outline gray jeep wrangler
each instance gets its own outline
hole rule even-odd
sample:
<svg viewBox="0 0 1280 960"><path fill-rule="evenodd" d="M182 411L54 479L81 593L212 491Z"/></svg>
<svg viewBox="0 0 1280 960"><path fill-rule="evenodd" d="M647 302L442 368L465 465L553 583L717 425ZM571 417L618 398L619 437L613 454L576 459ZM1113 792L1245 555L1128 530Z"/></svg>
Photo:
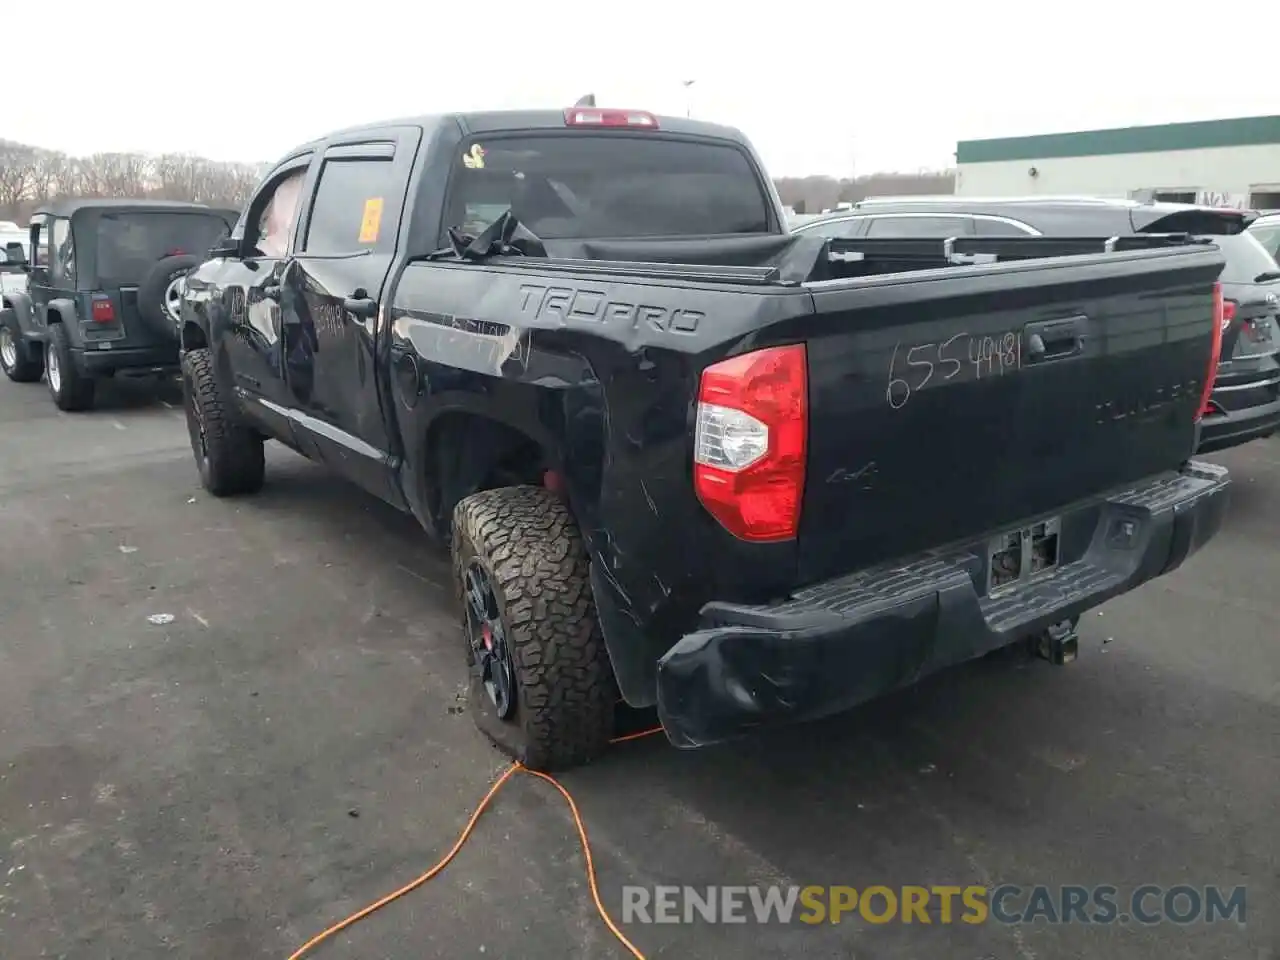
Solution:
<svg viewBox="0 0 1280 960"><path fill-rule="evenodd" d="M0 317L0 367L13 382L36 382L44 375L56 406L69 412L91 408L98 379L119 375L167 378L178 371L178 308L185 276L234 225L238 213L197 204L144 200L70 199L43 206L30 219L30 262L18 242L6 245L6 269L18 268L27 274L27 291L5 289Z"/></svg>

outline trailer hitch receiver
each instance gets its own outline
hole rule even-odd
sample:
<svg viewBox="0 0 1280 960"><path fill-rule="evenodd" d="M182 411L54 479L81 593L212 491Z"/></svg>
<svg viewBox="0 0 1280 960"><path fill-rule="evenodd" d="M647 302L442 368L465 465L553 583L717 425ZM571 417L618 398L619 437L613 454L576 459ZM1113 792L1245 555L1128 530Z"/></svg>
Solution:
<svg viewBox="0 0 1280 960"><path fill-rule="evenodd" d="M1077 629L1078 617L1062 621L1047 628L1039 635L1033 639L1033 648L1037 656L1056 665L1064 665L1077 659L1079 641Z"/></svg>

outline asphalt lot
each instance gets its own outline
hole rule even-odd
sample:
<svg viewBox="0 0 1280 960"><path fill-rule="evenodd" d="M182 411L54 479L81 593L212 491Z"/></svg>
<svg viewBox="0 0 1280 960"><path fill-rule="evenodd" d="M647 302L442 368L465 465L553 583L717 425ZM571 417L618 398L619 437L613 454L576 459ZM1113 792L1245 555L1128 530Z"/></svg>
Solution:
<svg viewBox="0 0 1280 960"><path fill-rule="evenodd" d="M199 488L179 410L135 390L107 398L93 414L58 414L42 387L0 383L0 958L283 958L316 931L421 872L446 849L503 763L457 709L462 657L443 562L401 516L278 447L270 452L268 489L252 500L215 502ZM1079 662L1063 670L1040 662L981 661L841 719L704 752L677 753L657 737L618 747L604 762L564 777L588 823L606 905L619 912L622 884L1081 884L1248 885L1246 925L955 925L631 926L627 933L651 957L821 957L1034 960L1073 958L1280 958L1280 590L1280 438L1215 457L1233 468L1236 486L1227 530L1182 570L1086 617ZM624 957L591 906L572 823L558 794L524 778L508 786L448 872L315 953L327 958Z"/></svg>

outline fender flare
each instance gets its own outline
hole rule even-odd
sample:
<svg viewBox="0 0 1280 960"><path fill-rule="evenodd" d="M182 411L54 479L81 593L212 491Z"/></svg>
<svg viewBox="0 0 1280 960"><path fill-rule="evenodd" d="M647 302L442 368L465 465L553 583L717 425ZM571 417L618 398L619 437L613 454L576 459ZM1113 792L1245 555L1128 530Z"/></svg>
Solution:
<svg viewBox="0 0 1280 960"><path fill-rule="evenodd" d="M3 308L12 309L15 316L18 329L15 331L22 337L39 340L43 340L43 333L38 329L34 319L32 303L28 295L24 293L9 293L3 297Z"/></svg>
<svg viewBox="0 0 1280 960"><path fill-rule="evenodd" d="M56 313L62 322L75 326L79 317L75 301L69 298L58 298L50 301L47 308L49 314Z"/></svg>

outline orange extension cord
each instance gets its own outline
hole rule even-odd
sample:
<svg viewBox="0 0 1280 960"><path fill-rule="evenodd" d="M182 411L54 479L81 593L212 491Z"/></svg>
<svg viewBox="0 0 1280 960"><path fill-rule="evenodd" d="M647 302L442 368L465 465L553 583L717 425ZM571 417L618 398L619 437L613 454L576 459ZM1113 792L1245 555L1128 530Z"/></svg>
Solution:
<svg viewBox="0 0 1280 960"><path fill-rule="evenodd" d="M312 938L290 956L288 960L298 960L324 942L423 885L441 873L456 856L469 838L478 821L502 786L517 772L538 778L552 785L562 796L568 805L578 832L583 852L590 892L596 908L609 930L636 960L646 960L645 956L623 933L611 917L603 904L598 887L587 831L576 804L569 791L550 775L526 768L518 762L511 765L492 786L477 806L452 848L430 869L409 883L365 907ZM617 737L610 742L615 744L638 739L662 732L662 727Z"/></svg>

